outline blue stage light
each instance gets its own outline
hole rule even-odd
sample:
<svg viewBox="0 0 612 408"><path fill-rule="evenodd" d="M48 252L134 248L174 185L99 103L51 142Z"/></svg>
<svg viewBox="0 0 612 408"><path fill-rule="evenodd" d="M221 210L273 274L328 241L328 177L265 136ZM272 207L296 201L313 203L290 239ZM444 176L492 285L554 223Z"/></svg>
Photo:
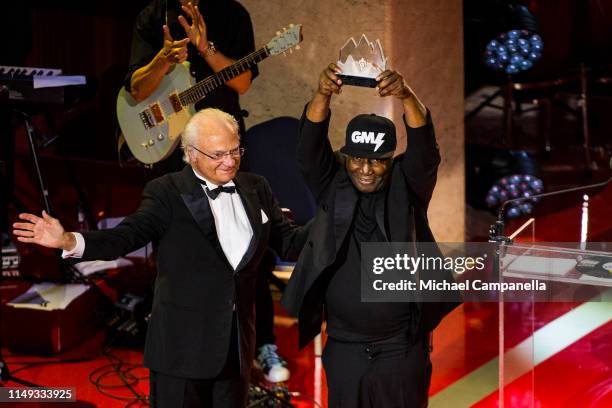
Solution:
<svg viewBox="0 0 612 408"><path fill-rule="evenodd" d="M530 174L513 174L501 178L493 184L487 193L485 201L487 205L491 210L495 210L508 199L523 198L529 198L543 191L543 184L541 180L535 176ZM533 199L513 204L508 206L506 215L511 218L529 214L533 211L533 204L538 200ZM514 152L514 156L522 160L531 160L529 157L523 154L525 152Z"/></svg>
<svg viewBox="0 0 612 408"><path fill-rule="evenodd" d="M507 36L512 39L517 39L519 38L521 34L519 30L511 30L507 32Z"/></svg>
<svg viewBox="0 0 612 408"><path fill-rule="evenodd" d="M489 42L486 48L486 51L496 52L498 46L500 46L500 44L495 40L493 40Z"/></svg>
<svg viewBox="0 0 612 408"><path fill-rule="evenodd" d="M543 42L541 37L537 34L533 34L529 39L530 45L535 49L537 49L541 51L543 48Z"/></svg>
<svg viewBox="0 0 612 408"><path fill-rule="evenodd" d="M497 196L492 194L488 194L486 198L486 202L489 207L495 207L499 205L499 201Z"/></svg>
<svg viewBox="0 0 612 408"><path fill-rule="evenodd" d="M483 57L487 67L510 75L531 69L534 63L542 57L543 47L543 42L541 37L537 33L537 24L535 18L526 7L519 5L514 5L508 9L511 16L502 26L511 26L499 34L487 43ZM515 28L516 26L521 27L521 29Z"/></svg>
<svg viewBox="0 0 612 408"><path fill-rule="evenodd" d="M533 207L538 200L531 197L544 191L544 184L540 177L539 166L531 156L524 150L515 151L480 145L469 145L466 149L466 196L469 203L476 208L487 209L496 214L501 205L509 199L518 198L525 198L515 203L509 203L506 209L506 217L516 217L529 214L533 211Z"/></svg>
<svg viewBox="0 0 612 408"><path fill-rule="evenodd" d="M526 215L531 214L533 210L533 206L531 203L527 202L519 205L519 208L522 214Z"/></svg>
<svg viewBox="0 0 612 408"><path fill-rule="evenodd" d="M511 205L507 210L506 215L510 218L516 218L520 216L521 214L521 212L519 208Z"/></svg>
<svg viewBox="0 0 612 408"><path fill-rule="evenodd" d="M514 64L511 63L506 66L505 71L508 74L515 74L519 72L520 70L518 66Z"/></svg>
<svg viewBox="0 0 612 408"><path fill-rule="evenodd" d="M535 62L541 58L541 54L537 52L533 51L529 53L528 58L532 63Z"/></svg>

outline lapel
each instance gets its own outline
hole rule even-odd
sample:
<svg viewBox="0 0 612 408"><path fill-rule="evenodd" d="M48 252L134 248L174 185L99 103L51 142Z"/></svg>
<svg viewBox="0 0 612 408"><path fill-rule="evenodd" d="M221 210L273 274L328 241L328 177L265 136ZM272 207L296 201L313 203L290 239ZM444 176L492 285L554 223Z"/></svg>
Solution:
<svg viewBox="0 0 612 408"><path fill-rule="evenodd" d="M399 166L399 164L396 160L392 173L387 200L387 210L388 240L396 242L416 242L414 217L415 219L414 200L409 185L404 175Z"/></svg>
<svg viewBox="0 0 612 408"><path fill-rule="evenodd" d="M334 207L334 226L336 250L336 253L340 248L352 221L356 205L358 199L358 195L345 169L343 169L338 173L341 174L335 196Z"/></svg>
<svg viewBox="0 0 612 408"><path fill-rule="evenodd" d="M375 212L375 217L379 228L382 233L387 241L389 240L389 235L387 230L385 226L385 214L386 208L388 201L389 195L387 190L387 194L385 194L384 201L376 205Z"/></svg>
<svg viewBox="0 0 612 408"><path fill-rule="evenodd" d="M241 199L253 231L253 236L246 252L236 269L236 273L246 266L255 253L259 242L262 231L262 208L255 186L251 183L239 173L234 180L237 191Z"/></svg>
<svg viewBox="0 0 612 408"><path fill-rule="evenodd" d="M232 268L223 251L219 242L213 215L209 203L208 199L200 183L196 177L190 165L186 165L182 171L178 173L175 179L180 192L180 196L205 237L217 251L217 255L223 258L231 269Z"/></svg>

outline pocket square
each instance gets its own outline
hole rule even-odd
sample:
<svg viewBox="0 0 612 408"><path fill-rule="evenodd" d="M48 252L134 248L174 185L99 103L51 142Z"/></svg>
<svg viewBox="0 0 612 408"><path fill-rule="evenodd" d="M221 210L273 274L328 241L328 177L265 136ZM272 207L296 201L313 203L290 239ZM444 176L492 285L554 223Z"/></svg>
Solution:
<svg viewBox="0 0 612 408"><path fill-rule="evenodd" d="M261 212L262 220L262 224L264 224L268 222L269 220L266 214L263 210L262 208Z"/></svg>

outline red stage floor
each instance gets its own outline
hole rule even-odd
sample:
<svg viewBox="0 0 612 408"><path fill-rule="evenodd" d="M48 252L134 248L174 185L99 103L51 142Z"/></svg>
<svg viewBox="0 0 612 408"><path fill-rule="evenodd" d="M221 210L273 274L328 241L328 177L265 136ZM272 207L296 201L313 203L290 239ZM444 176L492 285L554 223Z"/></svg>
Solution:
<svg viewBox="0 0 612 408"><path fill-rule="evenodd" d="M594 303L507 304L504 310L506 321L505 351L508 359L524 353L522 365L506 375L508 381L504 401L506 407L557 407L562 408L587 407L612 407L612 303ZM431 387L431 407L499 407L498 369L498 310L496 304L469 304L462 305L447 318L435 333L433 358L434 372ZM138 368L142 355L139 351L112 349L112 357L100 354L103 333L67 353L44 359L37 357L5 354L13 374L23 379L42 385L75 387L79 403L65 405L71 407L105 407L144 406L143 402L134 401L134 393L144 396L148 390L146 369ZM280 319L276 329L281 353L288 359L292 375L287 388L298 395L292 401L299 407L314 407L313 398L322 407L327 407L325 377L312 343L303 351L296 350L297 338L296 326L285 319ZM537 217L537 240L556 241L578 241L583 207L578 205ZM611 241L612 185L591 197L589 206L588 237ZM100 381L107 386L99 390L90 380L91 373L101 375ZM57 360L80 358L93 355L89 360L76 363L53 363ZM133 388L133 392L123 384L117 371L123 374ZM31 365L26 362L43 360L48 363ZM44 407L63 406L55 404L39 404ZM24 407L37 405L23 403ZM516 228L518 222L507 229Z"/></svg>
<svg viewBox="0 0 612 408"><path fill-rule="evenodd" d="M431 388L432 407L453 407L472 406L481 408L498 406L497 373L479 373L479 369L497 358L497 308L495 304L467 304L453 312L436 332L433 357L434 371ZM572 343L521 376L506 388L506 407L612 407L612 323L609 321ZM75 387L79 403L63 404L70 407L103 407L146 406L134 400L134 393L125 386L117 372L124 373L135 392L143 396L148 393L147 371L139 366L142 356L142 352L114 349L109 357L99 353L103 336L98 336L68 353L52 358L43 359L30 356L8 355L6 359L14 376L44 386ZM312 344L300 353L296 349L296 328L292 327L277 327L280 350L289 360L292 376L288 384L289 390L300 395L293 398L293 403L298 407L314 407L313 398L326 408L325 377ZM560 304L549 307L541 306L537 313L539 325L543 327L579 305ZM507 344L508 349L528 336L528 330L518 324L519 334L514 334L514 339ZM73 363L54 364L53 360L79 358L86 356L95 356L88 361ZM457 385L471 376L476 376L467 383L475 382L481 387L462 389ZM19 404L25 407L51 407L64 405L62 404ZM104 386L99 389L90 381L90 376L97 376ZM25 362L46 360L49 364L29 365ZM476 400L474 404L462 405L459 400ZM536 390L531 401L530 389ZM492 392L487 392L488 387L493 387ZM113 399L103 393L114 395Z"/></svg>

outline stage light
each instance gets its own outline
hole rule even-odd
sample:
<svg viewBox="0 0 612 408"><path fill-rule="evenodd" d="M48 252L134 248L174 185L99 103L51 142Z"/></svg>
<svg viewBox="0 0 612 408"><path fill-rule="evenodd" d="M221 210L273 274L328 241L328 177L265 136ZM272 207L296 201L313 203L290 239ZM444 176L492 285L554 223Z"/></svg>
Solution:
<svg viewBox="0 0 612 408"><path fill-rule="evenodd" d="M499 25L503 30L487 43L484 51L483 58L485 65L491 69L511 75L528 70L542 57L543 47L543 42L538 32L536 19L525 6L511 3L507 5L507 8Z"/></svg>
<svg viewBox="0 0 612 408"><path fill-rule="evenodd" d="M494 214L506 200L522 197L528 198L544 191L544 184L539 175L539 169L537 163L524 151L513 151L478 145L469 145L466 150L466 190L468 202L475 208L488 209ZM538 199L532 199L509 204L505 209L508 219L531 214Z"/></svg>

